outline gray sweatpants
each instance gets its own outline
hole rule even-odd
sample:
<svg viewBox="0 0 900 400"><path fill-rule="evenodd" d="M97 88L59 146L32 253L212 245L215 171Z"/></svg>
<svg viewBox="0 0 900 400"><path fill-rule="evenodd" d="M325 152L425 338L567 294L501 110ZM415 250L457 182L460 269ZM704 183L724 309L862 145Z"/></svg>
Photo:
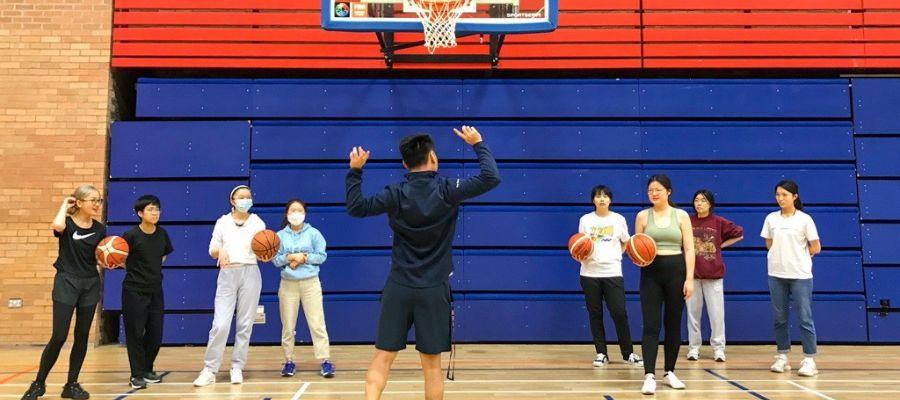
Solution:
<svg viewBox="0 0 900 400"><path fill-rule="evenodd" d="M686 301L687 317L688 321L687 325L689 336L689 348L699 350L702 344L701 325L701 320L703 312L703 306L705 302L711 328L710 343L713 350L725 350L726 341L725 334L724 289L723 279L694 279L694 290L692 296Z"/></svg>
<svg viewBox="0 0 900 400"><path fill-rule="evenodd" d="M249 343L261 290L261 275L257 264L237 266L221 268L218 275L215 302L214 318L210 332L204 362L207 369L214 373L218 372L224 354L232 320L236 315L236 326L235 339L231 362L231 368L243 369L246 363Z"/></svg>

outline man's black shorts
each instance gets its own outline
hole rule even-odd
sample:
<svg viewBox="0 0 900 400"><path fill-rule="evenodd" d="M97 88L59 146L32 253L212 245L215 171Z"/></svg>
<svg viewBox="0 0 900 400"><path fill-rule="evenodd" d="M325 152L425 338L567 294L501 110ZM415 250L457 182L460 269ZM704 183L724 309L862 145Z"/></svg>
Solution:
<svg viewBox="0 0 900 400"><path fill-rule="evenodd" d="M416 349L423 354L438 354L451 350L451 334L450 330L451 316L451 297L449 283L445 282L438 286L426 288L416 288L404 286L388 280L383 290L381 300L381 311L375 348L386 351L399 351L406 348L407 336L411 326L415 326Z"/></svg>

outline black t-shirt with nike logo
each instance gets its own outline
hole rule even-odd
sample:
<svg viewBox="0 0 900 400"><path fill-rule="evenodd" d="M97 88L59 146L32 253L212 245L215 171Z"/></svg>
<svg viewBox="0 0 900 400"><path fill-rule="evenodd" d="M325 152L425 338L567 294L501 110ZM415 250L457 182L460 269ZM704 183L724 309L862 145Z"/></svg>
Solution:
<svg viewBox="0 0 900 400"><path fill-rule="evenodd" d="M99 277L95 252L97 245L106 235L106 225L92 219L92 226L88 229L81 228L70 217L66 217L66 228L62 233L53 231L59 242L58 258L54 264L57 271L87 278L94 277Z"/></svg>

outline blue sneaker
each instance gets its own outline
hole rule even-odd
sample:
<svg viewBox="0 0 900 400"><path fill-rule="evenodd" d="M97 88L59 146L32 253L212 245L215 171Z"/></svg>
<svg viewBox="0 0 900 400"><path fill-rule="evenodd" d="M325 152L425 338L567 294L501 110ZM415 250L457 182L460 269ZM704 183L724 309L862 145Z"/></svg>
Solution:
<svg viewBox="0 0 900 400"><path fill-rule="evenodd" d="M281 374L284 377L290 377L294 375L295 371L295 364L291 361L287 361L284 365Z"/></svg>
<svg viewBox="0 0 900 400"><path fill-rule="evenodd" d="M323 377L327 378L331 378L334 376L335 370L334 366L333 365L330 361L326 360L321 364L321 368L320 372Z"/></svg>

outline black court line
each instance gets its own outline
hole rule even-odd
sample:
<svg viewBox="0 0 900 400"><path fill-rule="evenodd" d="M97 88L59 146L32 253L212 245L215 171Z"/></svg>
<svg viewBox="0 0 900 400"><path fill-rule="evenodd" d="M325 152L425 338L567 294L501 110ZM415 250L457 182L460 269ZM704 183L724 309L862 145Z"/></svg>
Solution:
<svg viewBox="0 0 900 400"><path fill-rule="evenodd" d="M143 389L132 389L127 392L114 399L115 400L120 400L125 399L129 395ZM162 379L163 378L170 373L170 371L166 371L159 375Z"/></svg>
<svg viewBox="0 0 900 400"><path fill-rule="evenodd" d="M756 392L751 390L744 386L726 377L715 372L710 369L706 368L704 371L736 387L761 400L769 400L769 399Z"/></svg>

